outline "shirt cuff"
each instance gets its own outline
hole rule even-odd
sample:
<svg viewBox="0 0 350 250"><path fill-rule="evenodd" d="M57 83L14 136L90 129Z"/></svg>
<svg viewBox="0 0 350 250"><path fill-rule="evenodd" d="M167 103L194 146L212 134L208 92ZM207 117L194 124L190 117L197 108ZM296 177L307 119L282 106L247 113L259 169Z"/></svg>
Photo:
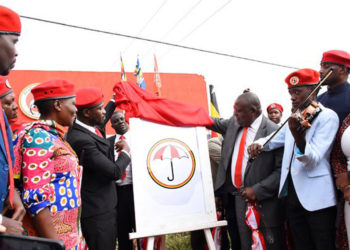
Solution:
<svg viewBox="0 0 350 250"><path fill-rule="evenodd" d="M126 154L127 154L127 155L130 159L131 157L130 153L125 150L120 150L123 152Z"/></svg>
<svg viewBox="0 0 350 250"><path fill-rule="evenodd" d="M296 149L295 151L298 158L298 156L303 156L304 154L304 152L303 154L297 146L295 147Z"/></svg>

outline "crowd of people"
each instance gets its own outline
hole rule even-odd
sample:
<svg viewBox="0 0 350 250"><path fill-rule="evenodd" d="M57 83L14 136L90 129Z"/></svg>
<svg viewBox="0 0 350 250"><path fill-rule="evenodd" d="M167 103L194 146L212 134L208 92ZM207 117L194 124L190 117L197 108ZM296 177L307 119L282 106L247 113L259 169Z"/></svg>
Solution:
<svg viewBox="0 0 350 250"><path fill-rule="evenodd" d="M260 215L259 230L262 234L267 249L328 249L349 249L350 231L350 116L350 86L347 81L350 70L350 53L338 50L323 52L320 70L301 69L291 73L284 79L291 98L292 114L281 128L283 108L279 103L273 103L266 108L268 117L263 116L259 96L247 90L237 98L234 104L234 115L228 119L212 118L213 124L207 128L220 133L221 137L208 140L216 199L228 223L227 229L230 240L226 240L221 249L252 249L252 231L246 224L247 206L254 206ZM24 125L16 119L18 108L15 101L15 95L6 77L14 66L17 55L15 46L21 33L21 24L19 14L0 5L0 96L3 112L0 116L0 214L0 231L12 234L36 236L63 241L66 249L116 249L117 240L120 250L135 248L127 235L135 229L135 225L130 148L127 143L129 127L123 110L117 108L113 97L104 107L104 96L100 88L86 87L76 90L74 83L65 80L55 79L41 83L31 90L40 115L39 120ZM198 231L192 234L192 249L204 249L203 236ZM322 78L328 90L319 96L315 87ZM116 134L106 139L105 127L109 119Z"/></svg>
<svg viewBox="0 0 350 250"><path fill-rule="evenodd" d="M260 227L267 249L349 249L350 229L349 205L350 197L349 158L350 154L348 129L350 116L349 96L348 89L350 85L347 81L350 70L350 54L344 51L332 50L323 53L320 72L310 69L300 69L288 75L285 80L292 104L292 113L285 124L281 127L280 120L283 110L281 105L274 103L267 107L268 119L263 115L259 99L256 94L246 91L236 99L234 106L234 115L229 119L214 119L214 125L209 128L222 134L224 140L215 185L216 195L222 199L231 241L231 249L251 249L252 239L251 231L246 222L245 210L253 203L260 215ZM319 96L316 87L321 80L328 90Z"/></svg>

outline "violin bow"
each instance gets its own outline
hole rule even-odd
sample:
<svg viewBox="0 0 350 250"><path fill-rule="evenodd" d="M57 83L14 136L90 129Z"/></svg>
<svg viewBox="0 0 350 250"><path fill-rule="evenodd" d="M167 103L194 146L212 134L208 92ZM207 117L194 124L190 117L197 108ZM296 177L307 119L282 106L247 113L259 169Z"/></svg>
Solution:
<svg viewBox="0 0 350 250"><path fill-rule="evenodd" d="M296 109L292 114L295 114L309 99L322 85L330 76L334 71L333 67L332 69L331 67L330 69L325 76L321 79L317 85L312 91L305 99L302 103L298 105ZM276 135L284 126L289 120L291 116L289 116L282 124L269 138L263 145L262 147L265 147Z"/></svg>

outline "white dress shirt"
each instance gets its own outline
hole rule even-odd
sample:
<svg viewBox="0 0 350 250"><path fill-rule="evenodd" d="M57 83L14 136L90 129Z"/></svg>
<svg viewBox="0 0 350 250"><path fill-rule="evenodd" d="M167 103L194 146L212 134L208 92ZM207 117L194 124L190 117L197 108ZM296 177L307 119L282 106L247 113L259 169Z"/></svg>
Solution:
<svg viewBox="0 0 350 250"><path fill-rule="evenodd" d="M122 186L132 184L132 172L131 163L130 163L125 170L126 174L125 178L123 180L121 179L117 180L116 182L118 186ZM114 152L115 162L118 159L119 153L114 148ZM121 135L117 134L116 133L115 143L117 143L120 139ZM127 143L128 133L125 133L124 135L124 139ZM130 154L129 155L130 157Z"/></svg>
<svg viewBox="0 0 350 250"><path fill-rule="evenodd" d="M241 175L242 173L242 184L244 180L244 175L247 164L249 157L249 155L247 151L248 146L253 143L254 140L257 132L261 124L262 120L262 113L260 116L256 118L252 124L248 127L244 149L244 153L243 157L242 168ZM240 143L243 133L243 127L238 134L235 141L231 165L231 171L232 183L235 185L234 179L236 167L236 163L238 156Z"/></svg>

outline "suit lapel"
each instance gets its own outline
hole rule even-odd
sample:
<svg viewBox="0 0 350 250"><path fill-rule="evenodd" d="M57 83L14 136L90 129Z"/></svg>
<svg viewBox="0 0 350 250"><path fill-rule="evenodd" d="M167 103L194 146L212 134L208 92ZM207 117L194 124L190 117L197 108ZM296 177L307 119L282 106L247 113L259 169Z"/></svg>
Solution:
<svg viewBox="0 0 350 250"><path fill-rule="evenodd" d="M228 164L224 164L226 170L228 167L228 165L231 160L237 135L240 128L236 122L234 122L233 126L228 126L229 128L232 127L232 129L228 130L225 136L225 144L224 148L225 152L222 152L222 155L226 155L230 157L226 159L227 163Z"/></svg>

